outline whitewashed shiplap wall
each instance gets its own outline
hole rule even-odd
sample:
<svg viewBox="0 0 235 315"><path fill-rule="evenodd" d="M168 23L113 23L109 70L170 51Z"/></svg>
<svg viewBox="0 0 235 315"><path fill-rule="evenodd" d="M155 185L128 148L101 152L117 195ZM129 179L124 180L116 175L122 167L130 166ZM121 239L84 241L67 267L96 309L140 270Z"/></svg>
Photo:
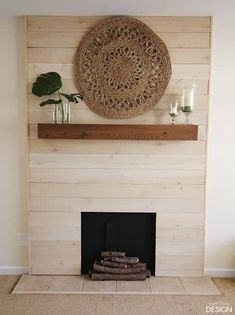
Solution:
<svg viewBox="0 0 235 315"><path fill-rule="evenodd" d="M48 17L32 16L27 18L28 84L30 163L30 265L32 274L80 274L80 211L149 211L157 212L157 245L156 274L164 276L199 276L203 274L204 254L204 197L207 126L210 62L210 43L211 21L210 17L137 17L148 25L164 40L170 51L173 73L169 86L161 101L149 112L129 120L109 120L94 113L83 103L73 106L73 123L100 123L155 124L168 123L169 119L167 111L169 104L179 92L179 81L198 84L196 111L193 117L193 122L199 125L199 141L149 141L41 140L37 139L37 122L51 122L51 112L49 108L39 108L39 99L30 94L32 82L40 73L51 71L57 71L62 75L65 92L76 92L73 80L73 58L80 40L91 27L101 21L104 17ZM176 121L183 123L183 116Z"/></svg>

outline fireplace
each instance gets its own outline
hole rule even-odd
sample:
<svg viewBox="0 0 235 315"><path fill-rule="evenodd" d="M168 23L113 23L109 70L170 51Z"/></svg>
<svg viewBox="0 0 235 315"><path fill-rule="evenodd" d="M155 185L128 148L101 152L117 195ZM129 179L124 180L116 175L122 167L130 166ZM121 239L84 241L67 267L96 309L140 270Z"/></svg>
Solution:
<svg viewBox="0 0 235 315"><path fill-rule="evenodd" d="M149 270L153 276L155 273L155 262L156 240L156 213L145 213L93 212L81 212L81 273L84 274L88 272L92 267L94 262L99 256L101 251L123 251L129 254L127 256L138 256L140 260L146 262Z"/></svg>

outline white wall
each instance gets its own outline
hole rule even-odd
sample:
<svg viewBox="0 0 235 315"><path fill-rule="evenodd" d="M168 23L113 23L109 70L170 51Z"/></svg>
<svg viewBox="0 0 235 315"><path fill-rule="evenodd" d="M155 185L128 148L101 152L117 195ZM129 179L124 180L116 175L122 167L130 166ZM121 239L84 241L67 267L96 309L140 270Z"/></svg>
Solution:
<svg viewBox="0 0 235 315"><path fill-rule="evenodd" d="M234 95L235 55L235 19L226 14L218 14L214 17L213 28L211 94L209 128L207 191L206 240L206 271L211 273L220 272L220 274L235 274L235 145L234 139L235 135L235 99ZM24 88L23 37L23 19L15 18L0 18L0 25L0 67L1 71L0 82L1 107L0 140L0 172L1 176L0 181L0 265L7 265L14 266L27 264L27 256L25 248L19 247L17 243L17 233L27 231L26 217L27 199L27 183L26 116ZM155 15L161 15L161 12L155 12ZM207 9L206 14L210 14L210 10ZM188 15L193 15L191 10Z"/></svg>
<svg viewBox="0 0 235 315"><path fill-rule="evenodd" d="M209 123L208 159L207 172L207 194L206 237L206 268L211 273L216 270L224 274L228 271L235 273L235 93L235 22L234 17L222 16L217 15L213 20L212 57L211 90L211 95Z"/></svg>
<svg viewBox="0 0 235 315"><path fill-rule="evenodd" d="M1 108L0 115L1 119L0 126L0 273L5 271L5 266L20 266L27 265L27 253L25 247L18 247L18 232L27 232L27 141L26 108L25 89L24 81L25 77L24 36L23 32L24 28L23 18L0 18L0 67L1 71L0 82L0 90Z"/></svg>
<svg viewBox="0 0 235 315"><path fill-rule="evenodd" d="M197 16L199 15L210 16L218 14L226 14L234 16L234 0L196 0L198 1L192 0L79 0L42 0L38 1L28 0L22 0L18 1L14 0L0 0L0 14L11 15L79 15L77 16L84 15L90 16L97 15L123 15L156 16L165 15L172 16L176 15L181 16Z"/></svg>

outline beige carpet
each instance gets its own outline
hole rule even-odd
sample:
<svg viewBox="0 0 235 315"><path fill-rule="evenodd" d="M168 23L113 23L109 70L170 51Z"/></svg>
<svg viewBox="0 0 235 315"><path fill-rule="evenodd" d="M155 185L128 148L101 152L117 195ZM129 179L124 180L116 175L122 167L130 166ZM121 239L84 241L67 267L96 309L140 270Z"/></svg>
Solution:
<svg viewBox="0 0 235 315"><path fill-rule="evenodd" d="M235 315L235 279L213 279L219 289L223 294L219 296L192 296L153 295L137 295L71 295L10 295L11 291L15 286L19 277L13 276L0 276L0 314L3 315L151 315L202 315L206 314L206 306L210 303L229 303L233 308L233 313L228 313Z"/></svg>

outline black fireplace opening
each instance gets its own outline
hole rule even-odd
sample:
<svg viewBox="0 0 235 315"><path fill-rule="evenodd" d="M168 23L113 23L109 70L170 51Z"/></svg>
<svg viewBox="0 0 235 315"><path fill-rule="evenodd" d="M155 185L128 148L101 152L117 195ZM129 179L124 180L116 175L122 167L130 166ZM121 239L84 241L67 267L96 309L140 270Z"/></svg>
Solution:
<svg viewBox="0 0 235 315"><path fill-rule="evenodd" d="M98 259L100 256L101 251L123 251L129 256L135 256L140 258L140 261L146 262L149 270L153 276L155 273L155 258L156 236L156 213L124 213L117 212L113 213L109 212L81 212L81 273L86 274L92 268L94 261Z"/></svg>

